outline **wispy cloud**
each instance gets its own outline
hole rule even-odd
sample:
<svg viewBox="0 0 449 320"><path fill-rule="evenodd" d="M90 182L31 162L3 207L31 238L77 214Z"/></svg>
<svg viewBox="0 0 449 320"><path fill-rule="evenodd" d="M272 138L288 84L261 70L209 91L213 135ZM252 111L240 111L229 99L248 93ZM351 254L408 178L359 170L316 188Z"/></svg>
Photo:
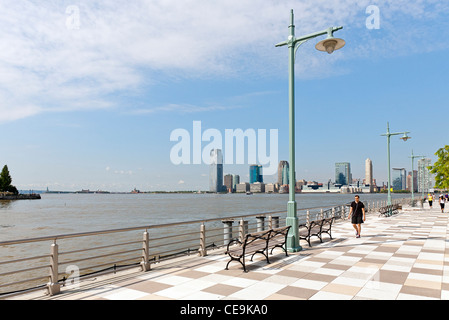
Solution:
<svg viewBox="0 0 449 320"><path fill-rule="evenodd" d="M435 40L442 35L424 23L419 30L411 29L409 20L426 23L432 21L447 25L443 17L449 13L449 5L440 1L404 0L367 1L338 0L328 1L223 0L217 1L142 0L128 1L79 1L70 5L66 2L48 1L4 0L0 4L0 99L0 122L17 120L45 112L54 112L111 108L116 106L115 94L129 91L139 93L143 86L150 84L160 76L183 78L233 77L245 73L258 73L272 76L285 68L285 50L275 49L274 44L286 38L289 9L295 9L298 33L307 33L333 25L346 25L348 33L363 29L366 17L365 8L370 4L376 4L381 8L382 22L378 38L366 32L361 33L347 46L346 54L330 58L301 51L301 64L298 64L299 74L317 74L338 60L368 54L377 46L390 53L393 48L402 52L431 50L433 46L448 46L444 42ZM223 106L204 107L174 104L139 112L148 113L166 111L196 112L222 110Z"/></svg>

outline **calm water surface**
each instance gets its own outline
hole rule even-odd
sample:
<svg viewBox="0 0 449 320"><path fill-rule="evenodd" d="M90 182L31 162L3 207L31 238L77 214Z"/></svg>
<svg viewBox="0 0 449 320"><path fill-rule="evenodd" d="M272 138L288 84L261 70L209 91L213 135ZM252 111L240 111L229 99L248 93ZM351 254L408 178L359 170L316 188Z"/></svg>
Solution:
<svg viewBox="0 0 449 320"><path fill-rule="evenodd" d="M283 211L287 209L288 194L254 194L250 196L243 194L42 194L42 200L24 200L0 203L0 241L82 232L151 225L166 223L209 218L221 218L238 215L277 211ZM298 208L308 208L341 205L353 201L354 194L296 194ZM386 194L361 194L361 201L371 201L386 200ZM397 195L393 194L393 198L405 197L403 195Z"/></svg>

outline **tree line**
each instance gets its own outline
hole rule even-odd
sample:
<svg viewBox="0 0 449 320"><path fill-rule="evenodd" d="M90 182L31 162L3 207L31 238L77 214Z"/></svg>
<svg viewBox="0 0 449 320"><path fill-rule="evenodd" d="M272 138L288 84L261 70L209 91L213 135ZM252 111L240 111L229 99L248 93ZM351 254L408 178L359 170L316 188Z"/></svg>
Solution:
<svg viewBox="0 0 449 320"><path fill-rule="evenodd" d="M11 184L12 183L12 179L9 172L7 165L4 165L4 166L0 174L0 192L8 192L12 193L16 195L19 193L16 187Z"/></svg>

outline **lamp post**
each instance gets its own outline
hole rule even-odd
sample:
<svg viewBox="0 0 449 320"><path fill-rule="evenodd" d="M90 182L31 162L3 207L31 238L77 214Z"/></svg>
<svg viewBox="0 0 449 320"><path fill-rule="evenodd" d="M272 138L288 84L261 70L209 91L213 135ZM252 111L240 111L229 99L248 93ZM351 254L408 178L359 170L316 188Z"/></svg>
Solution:
<svg viewBox="0 0 449 320"><path fill-rule="evenodd" d="M387 144L388 170L388 188L387 205L391 205L391 190L390 192L391 186L391 181L390 170L391 172L390 165L390 137L396 135L404 135L399 139L401 139L405 141L412 138L407 135L407 134L411 132L408 132L390 133L389 128L389 124L387 121L387 130L386 134L382 134L381 136L386 136L387 138Z"/></svg>
<svg viewBox="0 0 449 320"><path fill-rule="evenodd" d="M330 54L341 48L345 45L345 41L334 37L332 33L344 27L331 27L325 30L306 35L298 38L295 37L294 13L292 9L291 11L288 40L277 44L275 47L288 46L289 52L289 160L290 164L289 177L289 199L287 207L287 215L286 224L291 226L287 240L287 249L292 252L297 252L303 249L299 244L298 229L297 204L295 198L295 186L296 182L295 171L295 78L294 68L297 50L301 45L309 40L327 34L327 38L321 41L316 45L316 49L320 51L324 51Z"/></svg>
<svg viewBox="0 0 449 320"><path fill-rule="evenodd" d="M412 206L414 206L414 159L417 158L425 158L425 156L415 156L413 153L413 149L412 151L412 155L410 156L412 163L412 169L411 184L412 202Z"/></svg>

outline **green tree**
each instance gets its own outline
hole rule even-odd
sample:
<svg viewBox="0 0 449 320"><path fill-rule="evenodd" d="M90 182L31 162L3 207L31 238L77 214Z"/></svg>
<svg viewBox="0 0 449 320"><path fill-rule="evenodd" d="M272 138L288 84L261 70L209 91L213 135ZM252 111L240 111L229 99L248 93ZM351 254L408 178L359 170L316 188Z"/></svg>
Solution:
<svg viewBox="0 0 449 320"><path fill-rule="evenodd" d="M428 168L432 174L435 174L435 187L441 189L449 189L449 145L447 145L443 148L441 148L434 154L438 156L438 160L434 164L433 166L429 166Z"/></svg>
<svg viewBox="0 0 449 320"><path fill-rule="evenodd" d="M12 185L11 186L12 180L7 165L5 165L2 170L0 174L0 192L11 192L15 194L18 194L18 191L16 187Z"/></svg>

